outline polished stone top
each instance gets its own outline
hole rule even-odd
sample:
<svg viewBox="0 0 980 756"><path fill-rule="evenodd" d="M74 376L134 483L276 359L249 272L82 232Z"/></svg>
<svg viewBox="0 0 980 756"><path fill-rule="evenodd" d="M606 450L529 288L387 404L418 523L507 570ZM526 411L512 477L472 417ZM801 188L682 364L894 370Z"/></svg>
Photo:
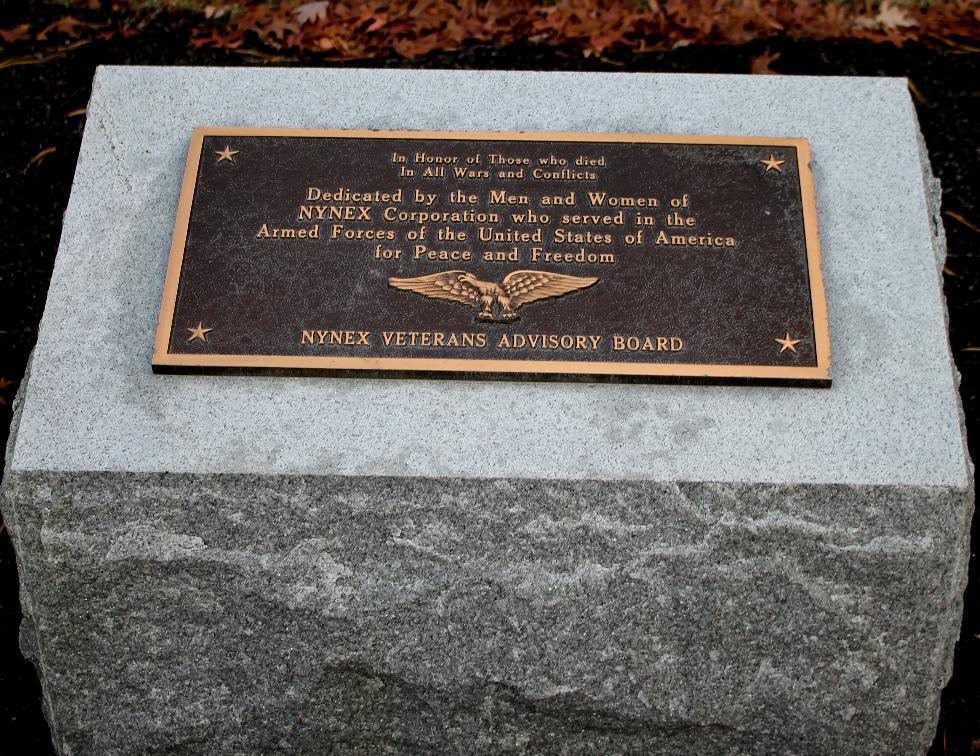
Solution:
<svg viewBox="0 0 980 756"><path fill-rule="evenodd" d="M97 75L70 203L32 369L12 464L14 470L306 473L334 475L750 482L967 486L969 474L945 321L935 189L924 165L914 111L903 79L622 74L103 67ZM169 247L191 129L200 126L647 132L808 138L811 144L833 360L830 390L747 387L153 375L150 363Z"/></svg>

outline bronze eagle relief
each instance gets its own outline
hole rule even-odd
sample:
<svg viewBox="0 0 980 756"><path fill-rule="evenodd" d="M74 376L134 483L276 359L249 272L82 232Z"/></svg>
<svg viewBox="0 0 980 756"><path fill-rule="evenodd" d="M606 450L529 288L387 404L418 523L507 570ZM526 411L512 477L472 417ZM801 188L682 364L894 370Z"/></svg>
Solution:
<svg viewBox="0 0 980 756"><path fill-rule="evenodd" d="M518 309L523 305L544 299L560 297L574 291L587 288L598 282L600 278L574 276L546 271L518 270L507 274L499 284L481 280L469 272L457 269L413 278L389 277L388 282L392 287L417 293L430 298L448 300L475 307L479 311L476 318L479 322L512 323L519 319Z"/></svg>

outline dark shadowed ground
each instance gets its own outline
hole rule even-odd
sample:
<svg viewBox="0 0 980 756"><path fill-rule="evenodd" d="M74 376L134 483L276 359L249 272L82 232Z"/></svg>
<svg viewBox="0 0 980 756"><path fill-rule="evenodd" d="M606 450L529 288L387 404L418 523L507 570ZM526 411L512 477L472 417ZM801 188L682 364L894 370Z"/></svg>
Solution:
<svg viewBox="0 0 980 756"><path fill-rule="evenodd" d="M748 73L753 59L765 53L780 53L770 67L784 74L807 74L908 76L935 172L942 179L944 220L950 248L945 279L953 352L962 375L961 388L973 459L980 458L980 279L980 173L978 169L980 53L909 45L903 48L857 41L821 43L775 39L734 48L691 46L666 53L638 54L615 62L581 58L581 51L531 47L466 49L410 61L400 58L365 63L377 67L409 67ZM174 34L172 27L149 27L134 41L93 42L45 62L4 67L0 59L0 254L0 442L6 442L12 400L37 333L85 120L84 113L96 64L186 64L241 65L249 60L238 53L187 49L186 35ZM49 734L40 709L40 689L32 666L19 655L16 639L20 618L13 551L7 533L1 533L0 546L0 752L50 754ZM957 647L954 676L944 694L942 716L930 755L980 753L980 594L976 553L980 517L974 520L970 582L961 639ZM6 48L0 57L27 56L36 42ZM315 59L297 63L316 66Z"/></svg>

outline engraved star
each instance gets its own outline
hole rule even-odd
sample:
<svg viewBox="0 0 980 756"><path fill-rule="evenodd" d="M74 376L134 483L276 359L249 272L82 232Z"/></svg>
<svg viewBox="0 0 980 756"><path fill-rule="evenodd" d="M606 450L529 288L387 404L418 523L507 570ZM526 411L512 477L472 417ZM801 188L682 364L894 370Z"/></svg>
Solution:
<svg viewBox="0 0 980 756"><path fill-rule="evenodd" d="M237 150L232 150L227 144L223 151L215 151L215 154L219 156L217 162L219 163L227 159L230 162L234 162L233 157L241 151Z"/></svg>
<svg viewBox="0 0 980 756"><path fill-rule="evenodd" d="M775 154L771 153L768 159L759 161L761 163L766 166L766 173L772 170L775 170L781 173L783 169L781 167L785 160L777 160Z"/></svg>
<svg viewBox="0 0 980 756"><path fill-rule="evenodd" d="M207 333L214 330L214 328L205 328L200 320L198 326L195 328L187 328L186 330L190 331L191 335L187 342L189 343L199 338L203 342L208 342L206 337Z"/></svg>
<svg viewBox="0 0 980 756"><path fill-rule="evenodd" d="M797 351L794 345L800 343L801 339L793 339L789 333L787 332L784 339L775 339L773 340L782 345L779 351L780 354L788 349L796 354Z"/></svg>

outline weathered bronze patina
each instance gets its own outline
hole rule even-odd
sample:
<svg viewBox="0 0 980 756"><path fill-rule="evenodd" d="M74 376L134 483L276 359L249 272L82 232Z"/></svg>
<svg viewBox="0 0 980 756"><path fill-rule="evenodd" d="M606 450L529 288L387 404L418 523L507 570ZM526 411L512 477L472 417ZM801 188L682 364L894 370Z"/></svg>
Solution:
<svg viewBox="0 0 980 756"><path fill-rule="evenodd" d="M164 291L153 366L159 372L207 371L425 373L467 375L602 376L829 385L829 342L807 142L802 139L549 133L404 132L205 128L193 133Z"/></svg>

